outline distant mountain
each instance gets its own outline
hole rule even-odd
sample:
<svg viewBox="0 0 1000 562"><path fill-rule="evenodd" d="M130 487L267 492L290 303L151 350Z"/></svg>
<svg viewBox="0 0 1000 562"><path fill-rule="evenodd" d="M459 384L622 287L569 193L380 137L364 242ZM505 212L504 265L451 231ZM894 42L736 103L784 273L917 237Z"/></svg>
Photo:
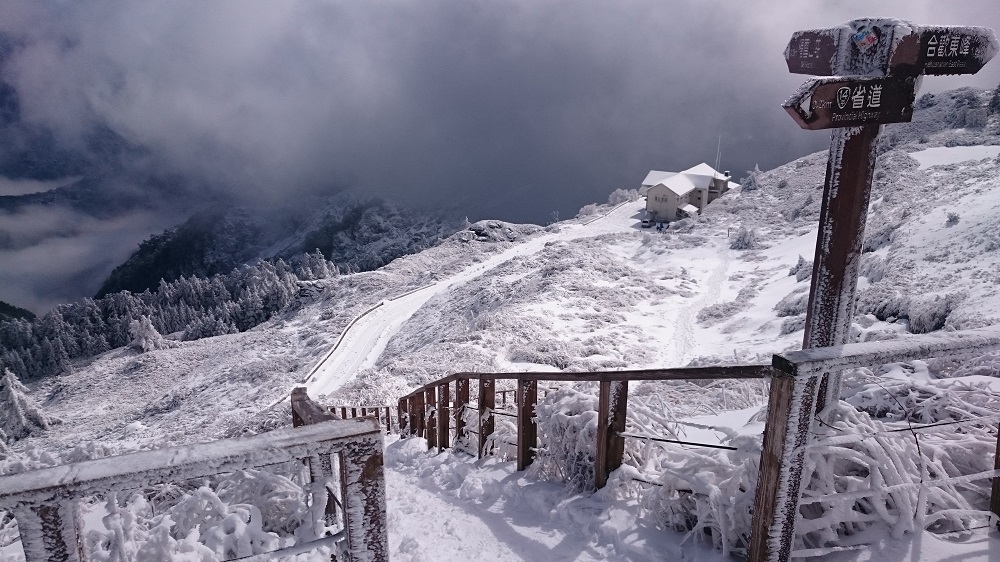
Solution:
<svg viewBox="0 0 1000 562"><path fill-rule="evenodd" d="M147 289L156 290L161 279L169 282L184 276L206 277L227 272L241 265L261 259L280 258L287 260L318 249L342 270L363 271L375 269L397 258L434 245L441 239L457 231L461 226L458 220L401 209L381 199L357 200L346 194L329 199L323 207L304 216L301 212L286 215L280 220L241 208L215 209L196 214L182 224L146 239L129 259L114 269L97 293L97 298L123 290L139 293Z"/></svg>
<svg viewBox="0 0 1000 562"><path fill-rule="evenodd" d="M19 319L32 320L36 317L32 312L18 307L0 300L0 322L10 320Z"/></svg>
<svg viewBox="0 0 1000 562"><path fill-rule="evenodd" d="M195 215L182 224L143 241L129 259L114 269L96 294L96 298L124 290L139 294L147 289L155 290L161 280L172 281L184 276L208 277L220 273L225 273L256 256L260 249L260 228L243 209L205 211Z"/></svg>

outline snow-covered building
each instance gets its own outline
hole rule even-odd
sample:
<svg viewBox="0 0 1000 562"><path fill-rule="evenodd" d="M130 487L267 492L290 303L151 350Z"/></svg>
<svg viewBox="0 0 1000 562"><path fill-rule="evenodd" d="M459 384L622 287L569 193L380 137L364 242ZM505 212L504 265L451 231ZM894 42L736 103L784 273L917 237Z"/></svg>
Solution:
<svg viewBox="0 0 1000 562"><path fill-rule="evenodd" d="M641 190L646 193L646 208L647 218L654 222L668 222L699 214L711 202L738 185L730 181L728 172L720 173L704 162L681 172L667 172L651 170L643 181Z"/></svg>

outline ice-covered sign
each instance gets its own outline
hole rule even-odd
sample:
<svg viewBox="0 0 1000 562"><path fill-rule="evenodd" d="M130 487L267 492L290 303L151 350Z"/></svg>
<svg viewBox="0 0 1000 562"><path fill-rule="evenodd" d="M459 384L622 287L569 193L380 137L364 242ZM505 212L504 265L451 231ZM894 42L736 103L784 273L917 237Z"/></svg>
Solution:
<svg viewBox="0 0 1000 562"><path fill-rule="evenodd" d="M912 117L917 78L913 77L890 77L884 78L862 77L832 77L809 80L782 105L802 128L811 130L885 123L908 122Z"/></svg>
<svg viewBox="0 0 1000 562"><path fill-rule="evenodd" d="M992 30L980 27L920 27L919 31L903 37L895 48L890 63L890 73L898 75L914 75L923 74L930 75L975 74L998 52L998 42Z"/></svg>
<svg viewBox="0 0 1000 562"><path fill-rule="evenodd" d="M884 18L880 19L858 19L833 28L801 31L795 32L787 46L784 54L790 72L823 76L845 75L902 76L957 74L976 74L1000 49L1000 45L991 29L980 27L954 26L917 26L902 20Z"/></svg>

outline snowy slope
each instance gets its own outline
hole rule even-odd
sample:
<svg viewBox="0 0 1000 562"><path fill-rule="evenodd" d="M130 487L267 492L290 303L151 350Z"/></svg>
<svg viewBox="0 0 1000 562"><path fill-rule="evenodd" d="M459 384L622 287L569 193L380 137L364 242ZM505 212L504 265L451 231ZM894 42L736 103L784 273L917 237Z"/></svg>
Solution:
<svg viewBox="0 0 1000 562"><path fill-rule="evenodd" d="M640 228L641 200L600 207L597 213L543 228L484 220L431 249L399 259L380 270L307 283L291 310L249 332L187 342L145 353L123 348L75 365L74 372L33 384L33 397L64 423L52 432L18 442L14 450L64 453L82 445L92 454L184 443L260 431L289 423L286 399L291 387L306 382L311 394L333 402L390 403L416 386L456 371L587 370L766 361L772 353L799 346L808 277L793 274L800 256L811 260L827 154L817 153L759 175L756 191L737 190L711 205L699 220L676 223L665 234ZM909 331L986 325L1000 318L998 208L1000 204L1000 140L995 119L985 130L920 127L918 137L886 132L893 139L880 156L870 211L855 337L866 340L904 337ZM388 458L394 560L465 559L461 547L503 553L497 560L531 560L543 552L562 560L659 560L685 537L650 527L635 500L573 494L559 486L512 474L509 462L470 466L452 456L436 457L412 450L420 443L405 441L391 445ZM755 406L729 404L740 415L706 418L733 391L678 389L670 394L680 417L707 426L727 424L749 433ZM849 555L904 560L915 556L932 561L956 545L927 537L921 545L877 536L876 554ZM741 251L729 247L740 226L757 232L759 246ZM996 555L974 534L957 552L963 557ZM715 560L720 554L687 541L682 548L689 559ZM710 440L718 431L691 429L691 436ZM431 514L442 514L429 532L423 526ZM483 541L464 545L455 538L474 535ZM942 388L947 382L927 379L923 388ZM636 395L666 392L658 387L641 388ZM455 545L447 554L434 553L437 546Z"/></svg>

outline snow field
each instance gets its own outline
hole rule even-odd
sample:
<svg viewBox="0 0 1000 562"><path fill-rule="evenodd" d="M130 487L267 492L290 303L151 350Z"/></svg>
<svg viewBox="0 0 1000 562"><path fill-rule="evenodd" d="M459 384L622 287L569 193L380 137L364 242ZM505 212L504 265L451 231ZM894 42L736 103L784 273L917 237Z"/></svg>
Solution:
<svg viewBox="0 0 1000 562"><path fill-rule="evenodd" d="M766 361L772 353L799 346L801 300L810 280L792 273L799 258L812 259L826 153L817 153L760 175L755 192L734 192L714 203L698 221L681 221L662 234L638 228L639 201L624 204L593 224L561 224L545 229L505 225L509 238L479 239L470 232L375 271L316 282L308 298L255 330L144 352L122 348L74 365L74 371L28 386L46 410L65 421L57 430L17 442L17 456L42 446L58 455L80 449L86 454L207 440L288 425L288 411L279 403L339 338L359 337L345 363L324 373L328 402L388 404L415 387L457 371L614 369ZM589 462L592 390L567 389L551 394L549 424L554 445L541 451L537 467L519 475L502 459L473 460L456 453L432 454L410 439L390 444L387 457L393 559L508 559L715 560L740 549L755 476L762 388L718 385L632 385L629 430L737 446L737 451L715 451L627 440L627 465L603 493L578 492ZM943 147L947 143L987 143L986 132L944 130L911 145L887 126L894 143L880 155L869 218L854 337L862 340L904 337L911 331L984 325L1000 319L998 162L974 147ZM834 560L989 560L999 552L988 530L979 530L988 482L954 485L933 493L919 482L990 469L996 436L989 424L919 437L875 439L824 444L808 456L811 494L867 493L851 501L811 504L798 549ZM964 366L917 363L856 373L848 382L835 425L848 435L889 431L924 422L997 411L997 359L987 357ZM726 231L754 230L761 247L750 250L731 250ZM381 318L361 314L377 305L393 312ZM379 325L355 332L363 319L369 316ZM882 494L876 487L890 481L901 488Z"/></svg>

